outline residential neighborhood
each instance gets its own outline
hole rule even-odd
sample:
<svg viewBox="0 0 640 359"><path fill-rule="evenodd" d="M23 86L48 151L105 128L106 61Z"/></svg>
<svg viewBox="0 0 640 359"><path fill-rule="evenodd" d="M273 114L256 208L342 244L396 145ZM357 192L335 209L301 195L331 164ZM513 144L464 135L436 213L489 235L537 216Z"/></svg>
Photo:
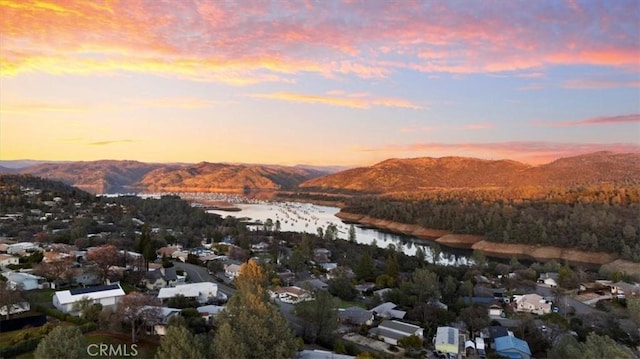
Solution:
<svg viewBox="0 0 640 359"><path fill-rule="evenodd" d="M127 215L136 205L173 206L180 201L177 197L138 199L124 197L80 200L59 195L49 202L35 201L47 192L20 187L19 194L44 207L49 215L39 216L30 210L4 213L0 235L0 264L7 301L0 307L3 323L42 320L42 312L47 322L70 320L91 329L88 333L118 330L156 348L174 325L183 325L195 335L213 335L233 302L248 263L254 263L266 274L265 299L286 321L288 327L301 342L299 357L354 357L365 352L375 357L465 358L503 357L517 359L545 357L548 349L567 337L585 341L590 333L625 333L626 337L611 338L619 345L635 349L640 342L632 315L627 310L626 303L640 298L638 278L624 273L601 273L554 262L525 264L515 259L494 262L474 253L476 263L463 266L441 266L403 254L393 248L382 248L312 235L263 229L246 230L239 220L199 214L211 229L207 235L202 231L185 236L186 225L168 227L155 217L136 210L135 216ZM14 218L28 218L38 224L38 232L28 239L10 236ZM84 219L98 231L80 231L72 224ZM61 240L62 230L76 240ZM123 220L128 221L128 229L119 228Z"/></svg>

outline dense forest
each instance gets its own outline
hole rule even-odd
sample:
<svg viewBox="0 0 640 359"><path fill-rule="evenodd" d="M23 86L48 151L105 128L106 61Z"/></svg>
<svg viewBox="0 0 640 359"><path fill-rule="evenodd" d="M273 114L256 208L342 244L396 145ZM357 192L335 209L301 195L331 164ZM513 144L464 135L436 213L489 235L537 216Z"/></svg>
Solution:
<svg viewBox="0 0 640 359"><path fill-rule="evenodd" d="M592 251L619 253L625 259L640 261L640 188L611 186L585 187L569 189L556 189L545 194L528 197L502 196L498 192L484 191L459 192L453 191L425 193L419 196L403 197L355 197L348 199L344 212L364 214L377 218L425 226L431 228L451 230L455 233L484 235L487 240L495 242L557 246Z"/></svg>

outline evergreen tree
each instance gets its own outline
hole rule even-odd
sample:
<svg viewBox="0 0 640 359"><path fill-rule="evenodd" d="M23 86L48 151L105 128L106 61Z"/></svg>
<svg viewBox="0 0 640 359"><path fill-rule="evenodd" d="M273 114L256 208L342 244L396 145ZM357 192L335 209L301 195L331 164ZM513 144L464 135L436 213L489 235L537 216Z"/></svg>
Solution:
<svg viewBox="0 0 640 359"><path fill-rule="evenodd" d="M171 358L182 359L200 359L204 357L204 349L199 341L197 341L191 332L185 326L169 326L165 335L161 341L155 357L157 359Z"/></svg>
<svg viewBox="0 0 640 359"><path fill-rule="evenodd" d="M236 279L237 291L227 305L227 310L220 314L218 322L218 333L214 339L214 355L223 358L289 358L294 357L297 350L297 344L296 339L286 320L274 305L270 303L266 287L268 279L257 262L250 260L241 267L240 273Z"/></svg>
<svg viewBox="0 0 640 359"><path fill-rule="evenodd" d="M40 341L34 353L34 357L37 359L61 358L70 359L74 359L83 357L83 337L79 328L75 326L57 326L49 334Z"/></svg>

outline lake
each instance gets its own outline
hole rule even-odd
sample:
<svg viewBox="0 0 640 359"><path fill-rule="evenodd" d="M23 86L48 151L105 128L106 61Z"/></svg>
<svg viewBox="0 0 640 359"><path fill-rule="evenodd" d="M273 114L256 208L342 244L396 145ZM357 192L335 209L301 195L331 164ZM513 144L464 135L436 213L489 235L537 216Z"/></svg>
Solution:
<svg viewBox="0 0 640 359"><path fill-rule="evenodd" d="M289 202L266 202L257 204L234 204L240 211L232 212L220 210L208 210L207 212L216 214L223 217L230 216L238 218L249 218L251 222L257 222L264 223L268 218L275 222L280 220L280 230L293 232L317 234L320 226L324 231L332 223L338 228L338 239L347 240L350 226L334 215L340 211L337 207L322 206L309 203ZM404 254L414 256L419 248L423 249L427 261L432 262L433 252L427 240L400 234L396 234L356 225L356 243L374 245L380 248L387 248L391 245ZM437 261L438 264L449 265L465 265L469 263L469 256L462 251L458 251L442 246L440 255Z"/></svg>

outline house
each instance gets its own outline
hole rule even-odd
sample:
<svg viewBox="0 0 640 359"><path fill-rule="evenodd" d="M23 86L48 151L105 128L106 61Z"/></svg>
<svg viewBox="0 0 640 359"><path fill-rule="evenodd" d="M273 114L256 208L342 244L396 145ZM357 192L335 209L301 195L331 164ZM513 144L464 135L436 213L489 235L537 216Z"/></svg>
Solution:
<svg viewBox="0 0 640 359"><path fill-rule="evenodd" d="M636 283L635 284L631 284L624 282L620 281L611 285L611 294L616 296L619 298L624 298L628 296L640 296L640 284Z"/></svg>
<svg viewBox="0 0 640 359"><path fill-rule="evenodd" d="M40 251L43 249L41 248L35 244L30 242L20 242L18 243L12 244L8 246L7 251L8 254L17 254L22 252L35 251Z"/></svg>
<svg viewBox="0 0 640 359"><path fill-rule="evenodd" d="M173 253L182 250L182 246L166 246L168 247L164 247L157 249L156 253L160 258L164 256L169 257L167 258L172 258Z"/></svg>
<svg viewBox="0 0 640 359"><path fill-rule="evenodd" d="M371 309L372 312L378 317L385 318L389 318L402 319L406 315L405 311L394 309L398 306L394 303L390 302L385 302Z"/></svg>
<svg viewBox="0 0 640 359"><path fill-rule="evenodd" d="M489 308L488 313L490 317L501 317L503 313L503 310L501 306L497 304L493 304L489 306Z"/></svg>
<svg viewBox="0 0 640 359"><path fill-rule="evenodd" d="M375 283L367 282L359 284L358 284L353 287L358 291L359 296L360 295L365 295L366 293L367 292L372 290L376 286Z"/></svg>
<svg viewBox="0 0 640 359"><path fill-rule="evenodd" d="M486 347L495 349L495 339L514 334L506 328L498 325L494 326L491 326L483 330L481 334L482 338L484 338Z"/></svg>
<svg viewBox="0 0 640 359"><path fill-rule="evenodd" d="M457 328L449 327L438 327L436 335L434 339L434 344L437 351L455 356L457 356L460 350L459 345L459 331Z"/></svg>
<svg viewBox="0 0 640 359"><path fill-rule="evenodd" d="M24 301L24 302L15 303L10 305L11 306L5 305L0 307L0 317L2 317L2 319L5 319L7 315L10 315L22 313L30 311L31 307L29 302Z"/></svg>
<svg viewBox="0 0 640 359"><path fill-rule="evenodd" d="M272 297L276 297L283 302L288 303L298 303L302 301L306 301L313 300L313 296L307 291L299 287L295 286L290 286L286 287L277 287L271 292L273 293Z"/></svg>
<svg viewBox="0 0 640 359"><path fill-rule="evenodd" d="M102 284L102 279L97 273L95 266L90 265L88 266L84 266L80 268L72 268L71 280L73 284L77 285L86 286L90 286Z"/></svg>
<svg viewBox="0 0 640 359"><path fill-rule="evenodd" d="M171 258L179 260L185 263L188 257L189 253L185 251L176 251L172 253Z"/></svg>
<svg viewBox="0 0 640 359"><path fill-rule="evenodd" d="M515 310L519 312L527 312L541 315L543 314L547 314L551 312L551 303L547 302L542 296L535 294L518 295L514 297L514 302Z"/></svg>
<svg viewBox="0 0 640 359"><path fill-rule="evenodd" d="M537 283L542 284L551 288L554 288L558 286L558 273L554 272L547 272L549 273L544 273L538 278Z"/></svg>
<svg viewBox="0 0 640 359"><path fill-rule="evenodd" d="M158 298L163 301L176 296L177 295L181 295L187 298L194 298L198 302L203 304L218 298L218 287L216 283L208 282L201 282L197 283L178 285L175 287L165 288L161 288L158 294Z"/></svg>
<svg viewBox="0 0 640 359"><path fill-rule="evenodd" d="M155 323L147 326L147 333L151 335L157 335L162 336L166 335L166 330L170 319L175 316L180 315L182 309L163 307L146 306L141 310L147 310L151 309L157 311L158 316L156 319Z"/></svg>
<svg viewBox="0 0 640 359"><path fill-rule="evenodd" d="M43 262L48 263L56 262L67 258L71 258L71 254L52 250L48 250L43 253Z"/></svg>
<svg viewBox="0 0 640 359"><path fill-rule="evenodd" d="M19 272L14 272L4 276L7 277L7 283L10 288L15 289L19 287L23 290L28 291L30 290L41 289L43 288L43 284L46 283L45 278L27 273Z"/></svg>
<svg viewBox="0 0 640 359"><path fill-rule="evenodd" d="M195 309L200 313L201 317L210 322L212 322L219 313L225 310L224 306L211 305L207 305L205 306L201 306Z"/></svg>
<svg viewBox="0 0 640 359"><path fill-rule="evenodd" d="M360 307L354 306L343 309L339 309L338 314L339 319L344 323L356 326L367 325L372 325L374 318L373 312L369 310L366 310Z"/></svg>
<svg viewBox="0 0 640 359"><path fill-rule="evenodd" d="M3 267L11 264L16 265L20 264L19 263L19 258L12 255L4 254L0 254L0 267Z"/></svg>
<svg viewBox="0 0 640 359"><path fill-rule="evenodd" d="M161 268L158 270L150 271L145 273L143 281L146 287L150 290L159 290L160 288L171 287L176 286L178 282L178 278L175 267L170 267L168 268Z"/></svg>
<svg viewBox="0 0 640 359"><path fill-rule="evenodd" d="M53 295L53 305L59 310L64 313L72 313L77 314L74 305L85 298L89 299L95 303L99 303L104 307L108 307L117 306L117 305L125 295L125 293L120 284L112 284L93 287L73 289L72 290L58 291Z"/></svg>
<svg viewBox="0 0 640 359"><path fill-rule="evenodd" d="M239 275L240 271L241 265L235 264L227 264L229 265L225 265L225 275L231 279L234 279Z"/></svg>
<svg viewBox="0 0 640 359"><path fill-rule="evenodd" d="M484 338L476 337L475 340L475 344L476 352L479 358L484 359L482 358L486 358L486 354Z"/></svg>
<svg viewBox="0 0 640 359"><path fill-rule="evenodd" d="M298 282L295 285L302 288L307 288L313 290L327 290L329 286L328 285L327 283L321 280L316 278L311 278L313 279L310 279Z"/></svg>
<svg viewBox="0 0 640 359"><path fill-rule="evenodd" d="M406 337L414 335L423 338L423 328L415 325L395 320L385 320L377 327L372 329L368 332L372 336L376 336L386 343L393 345L398 345L398 341Z"/></svg>
<svg viewBox="0 0 640 359"><path fill-rule="evenodd" d="M517 338L513 336L503 336L505 337L495 338L495 349L497 353L501 356L512 359L531 359L531 352L528 343L525 341Z"/></svg>
<svg viewBox="0 0 640 359"><path fill-rule="evenodd" d="M315 248L313 251L313 258L314 262L321 264L324 263L328 263L330 260L331 255L331 251L325 248Z"/></svg>

